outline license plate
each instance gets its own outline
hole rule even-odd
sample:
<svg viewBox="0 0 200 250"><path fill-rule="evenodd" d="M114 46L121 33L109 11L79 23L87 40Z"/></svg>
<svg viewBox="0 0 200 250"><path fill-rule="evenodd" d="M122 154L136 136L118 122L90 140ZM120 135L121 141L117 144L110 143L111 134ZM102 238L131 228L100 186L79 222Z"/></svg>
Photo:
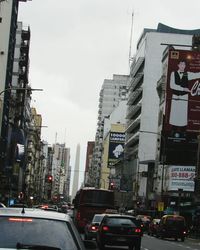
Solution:
<svg viewBox="0 0 200 250"><path fill-rule="evenodd" d="M127 239L121 237L117 238L117 241L124 242L122 241L127 241L125 240Z"/></svg>

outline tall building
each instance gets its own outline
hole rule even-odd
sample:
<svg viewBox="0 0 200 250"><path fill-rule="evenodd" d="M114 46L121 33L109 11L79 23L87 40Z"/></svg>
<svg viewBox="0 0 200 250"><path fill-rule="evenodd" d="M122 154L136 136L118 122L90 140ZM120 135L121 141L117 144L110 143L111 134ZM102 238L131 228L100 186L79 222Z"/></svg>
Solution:
<svg viewBox="0 0 200 250"><path fill-rule="evenodd" d="M162 178L160 169L162 168L161 163L157 157L158 142L161 138L158 128L159 102L159 98L157 92L157 82L160 78L162 74L162 66L163 52L169 44L179 48L192 45L192 38L193 34L199 34L200 30L190 30L192 31L175 29L159 23L157 29L144 29L144 30L137 44L137 50L132 63L130 71L130 80L128 104L127 115L126 143L125 144L125 161L129 168L131 176L133 180L133 201L137 201L139 199L143 204L148 203L149 207L153 206L157 198L156 197L161 191ZM157 176L157 187L153 186L153 181ZM159 165L156 175L154 175L155 165Z"/></svg>
<svg viewBox="0 0 200 250"><path fill-rule="evenodd" d="M15 87L26 87L28 83L28 60L29 48L30 30L26 33L22 28L21 22L17 24L18 11L18 7L20 0L3 1L0 1L0 33L3 34L0 39L0 117L0 132L1 136L0 143L0 174L1 178L0 191L0 195L3 194L2 199L8 199L8 197L15 198L18 196L19 191L23 191L24 187L24 179L25 159L24 155L25 141L28 131L28 125L25 119L30 116L30 91L25 92L11 90ZM24 56L23 63L20 57ZM13 190L8 194L8 189ZM15 72L17 75L13 76Z"/></svg>
<svg viewBox="0 0 200 250"><path fill-rule="evenodd" d="M66 148L65 144L61 144L57 143L53 145L52 160L51 164L52 164L51 170L51 174L53 178L52 183L52 189L51 194L53 199L56 200L65 199L69 199L69 191L71 174L70 159L70 149Z"/></svg>
<svg viewBox="0 0 200 250"><path fill-rule="evenodd" d="M75 196L77 191L78 191L79 185L79 176L80 160L80 144L78 144L76 150L75 162L74 171L73 181L72 192L72 201Z"/></svg>
<svg viewBox="0 0 200 250"><path fill-rule="evenodd" d="M0 87L1 95L0 97L2 104L0 116L0 130L1 134L0 147L0 155L1 171L5 171L5 168L8 164L8 158L6 157L8 149L9 143L7 139L10 135L10 130L13 128L10 125L9 114L10 116L10 107L13 103L10 101L12 92L7 89L12 88L13 67L15 50L16 32L17 28L18 6L20 1L26 2L26 0L11 0L9 1L0 1L0 16L1 20L0 25L0 33L4 35L0 38L0 54L1 58L0 63Z"/></svg>
<svg viewBox="0 0 200 250"><path fill-rule="evenodd" d="M118 75L114 74L112 79L105 79L102 86L100 93L99 104L98 116L97 129L95 139L95 144L92 161L91 168L89 174L89 184L92 186L99 186L101 166L102 162L102 154L103 144L104 122L105 117L108 117L111 113L118 105L120 101L126 99L127 97L127 89L128 85L129 77L128 75Z"/></svg>
<svg viewBox="0 0 200 250"><path fill-rule="evenodd" d="M89 141L87 144L86 160L85 168L85 172L84 175L85 173L84 180L84 185L88 185L88 181L89 177L87 176L89 176L89 172L91 168L92 159L94 147L94 141Z"/></svg>

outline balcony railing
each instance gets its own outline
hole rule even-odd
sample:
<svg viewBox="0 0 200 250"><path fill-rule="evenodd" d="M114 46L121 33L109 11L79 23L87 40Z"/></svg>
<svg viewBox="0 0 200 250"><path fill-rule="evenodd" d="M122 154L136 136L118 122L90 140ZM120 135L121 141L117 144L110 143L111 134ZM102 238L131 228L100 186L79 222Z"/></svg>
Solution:
<svg viewBox="0 0 200 250"><path fill-rule="evenodd" d="M138 104L131 106L130 105L128 109L127 110L127 114L126 118L128 119L134 116L141 108L141 102L140 102ZM129 127L130 123L132 123L132 121L129 121L128 124Z"/></svg>
<svg viewBox="0 0 200 250"><path fill-rule="evenodd" d="M130 132L134 130L133 129L137 127L138 124L140 124L141 118L141 117L140 115L137 119L133 120L131 120L131 122L128 127L127 126L126 132Z"/></svg>

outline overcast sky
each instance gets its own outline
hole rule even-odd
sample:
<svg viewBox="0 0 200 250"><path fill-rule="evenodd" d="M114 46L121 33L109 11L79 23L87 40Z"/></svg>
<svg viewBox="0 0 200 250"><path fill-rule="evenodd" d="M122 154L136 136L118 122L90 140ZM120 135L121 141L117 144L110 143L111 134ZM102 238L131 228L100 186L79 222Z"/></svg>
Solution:
<svg viewBox="0 0 200 250"><path fill-rule="evenodd" d="M33 92L33 99L32 106L36 107L38 113L42 114L43 126L49 126L42 129L42 139L48 141L49 145L55 142L61 143L65 142L67 147L71 148L71 162L72 170L74 167L76 147L80 142L81 150L80 172L82 181L85 164L87 141L94 141L97 125L99 92L104 79L111 79L114 74L129 74L129 66L128 62L129 54L132 12L134 11L132 48L132 55L135 50L136 43L144 28L156 28L159 22L180 29L196 29L200 28L200 0L188 0L170 0L166 1L160 0L83 0L33 0L29 2L21 2L19 10L19 21L23 22L25 26L30 26L31 32L30 61L30 75L29 80L32 88L43 88L43 92Z"/></svg>

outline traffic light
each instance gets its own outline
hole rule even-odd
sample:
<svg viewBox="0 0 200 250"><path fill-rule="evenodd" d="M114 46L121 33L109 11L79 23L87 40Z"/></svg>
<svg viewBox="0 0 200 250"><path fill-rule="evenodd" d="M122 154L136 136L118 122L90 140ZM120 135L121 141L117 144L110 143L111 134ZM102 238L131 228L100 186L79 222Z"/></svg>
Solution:
<svg viewBox="0 0 200 250"><path fill-rule="evenodd" d="M110 189L113 190L114 188L114 182L110 182Z"/></svg>
<svg viewBox="0 0 200 250"><path fill-rule="evenodd" d="M23 192L19 192L18 197L19 200L23 200L24 197L24 193Z"/></svg>
<svg viewBox="0 0 200 250"><path fill-rule="evenodd" d="M48 175L47 177L47 181L50 183L52 183L53 178L52 175Z"/></svg>

